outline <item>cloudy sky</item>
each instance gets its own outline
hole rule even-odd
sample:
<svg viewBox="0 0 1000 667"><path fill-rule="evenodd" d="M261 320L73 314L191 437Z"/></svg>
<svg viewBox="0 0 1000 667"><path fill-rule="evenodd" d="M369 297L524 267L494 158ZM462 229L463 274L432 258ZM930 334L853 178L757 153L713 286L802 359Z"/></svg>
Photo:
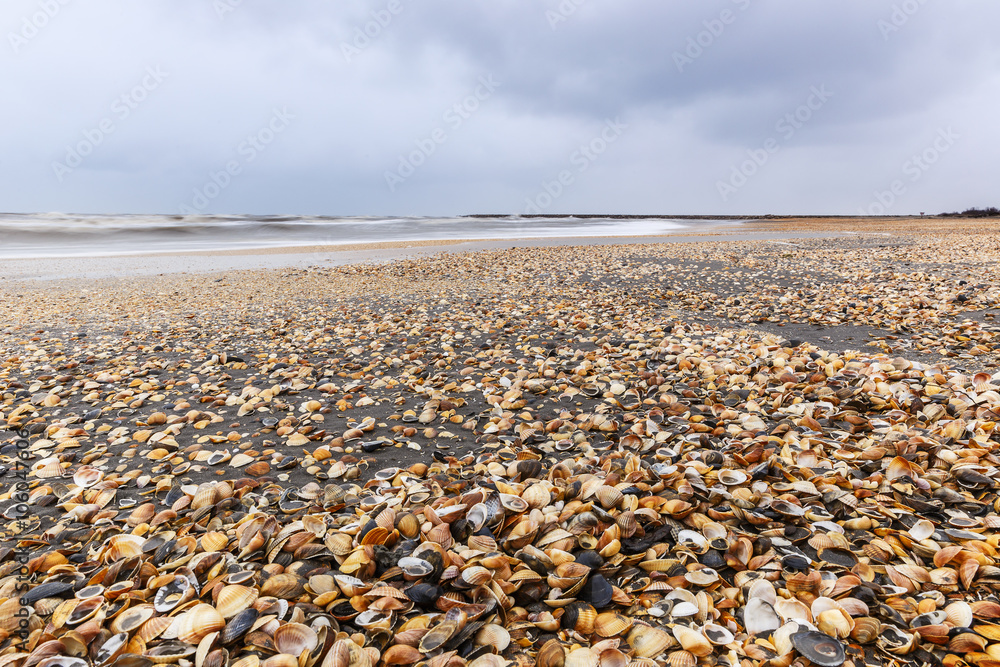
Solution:
<svg viewBox="0 0 1000 667"><path fill-rule="evenodd" d="M993 0L702 0L450 0L4 0L0 9L0 72L4 101L0 108L0 211L282 213L348 215L440 215L465 213L582 212L707 214L936 212L1000 204L997 184L1000 125L995 120L1000 99L1000 5Z"/></svg>

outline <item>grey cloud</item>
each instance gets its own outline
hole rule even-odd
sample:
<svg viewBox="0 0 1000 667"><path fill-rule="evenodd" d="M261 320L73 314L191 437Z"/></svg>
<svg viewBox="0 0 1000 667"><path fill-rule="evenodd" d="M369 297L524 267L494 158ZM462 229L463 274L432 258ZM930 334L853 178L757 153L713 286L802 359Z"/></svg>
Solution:
<svg viewBox="0 0 1000 667"><path fill-rule="evenodd" d="M1 209L176 212L212 175L236 159L241 172L206 208L211 211L371 214L516 211L562 171L571 170L574 182L545 210L704 213L779 212L852 213L895 176L906 157L926 144L940 125L959 125L965 138L897 204L897 212L988 203L992 185L989 158L1000 145L993 123L1000 46L992 36L1000 10L988 0L823 3L770 0L658 3L647 0L547 0L537 3L478 0L458 3L376 0L287 2L244 0L219 16L212 0L109 0L99 5L70 0L15 53L8 40L47 0L8 0L0 11L0 71L8 101L0 110L0 177L7 186ZM781 148L727 201L716 185L769 138L778 138ZM296 117L254 160L246 162L238 147L283 106ZM124 118L111 105L137 85L148 66L161 66L170 75ZM60 183L52 168L108 117L115 127ZM776 125L808 100L813 86L824 86L835 94L787 139ZM629 130L591 161L576 155L615 116L629 123ZM456 124L448 111L468 98L483 75L492 75L502 84ZM393 191L385 181L437 131L443 139ZM898 29L884 34L896 7L920 7ZM702 52L679 68L676 54L683 54L700 39ZM561 7L577 7L553 26L551 13Z"/></svg>

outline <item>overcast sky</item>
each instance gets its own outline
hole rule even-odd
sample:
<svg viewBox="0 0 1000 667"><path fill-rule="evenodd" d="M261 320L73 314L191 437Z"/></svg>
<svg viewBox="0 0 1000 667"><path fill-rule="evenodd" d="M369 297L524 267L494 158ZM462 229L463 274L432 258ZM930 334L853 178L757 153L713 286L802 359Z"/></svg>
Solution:
<svg viewBox="0 0 1000 667"><path fill-rule="evenodd" d="M1000 3L990 0L705 0L419 0L4 0L1 5L0 211L281 213L347 215L439 215L484 212L721 214L935 212L999 204Z"/></svg>

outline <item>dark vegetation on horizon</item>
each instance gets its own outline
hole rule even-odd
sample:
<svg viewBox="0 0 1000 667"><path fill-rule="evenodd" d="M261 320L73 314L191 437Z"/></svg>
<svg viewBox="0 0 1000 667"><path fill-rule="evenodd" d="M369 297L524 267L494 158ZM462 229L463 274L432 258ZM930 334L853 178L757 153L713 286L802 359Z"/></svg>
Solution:
<svg viewBox="0 0 1000 667"><path fill-rule="evenodd" d="M974 218L989 217L1000 217L1000 210L996 207L989 207L984 209L975 208L971 208L959 213L955 212L949 213L942 213L941 216L948 217L970 217Z"/></svg>

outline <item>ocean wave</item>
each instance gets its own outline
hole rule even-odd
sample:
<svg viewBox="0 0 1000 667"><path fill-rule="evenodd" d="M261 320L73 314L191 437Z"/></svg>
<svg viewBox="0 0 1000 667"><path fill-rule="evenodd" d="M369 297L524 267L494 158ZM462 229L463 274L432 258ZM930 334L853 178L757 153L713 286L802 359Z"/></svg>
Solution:
<svg viewBox="0 0 1000 667"><path fill-rule="evenodd" d="M449 217L356 217L265 215L110 215L44 213L40 214L0 214L0 258L33 257L84 256L319 245L336 245L388 241L408 241L576 236L620 236L670 233L720 221L698 221L663 218L572 217L568 216L538 217L499 216Z"/></svg>

